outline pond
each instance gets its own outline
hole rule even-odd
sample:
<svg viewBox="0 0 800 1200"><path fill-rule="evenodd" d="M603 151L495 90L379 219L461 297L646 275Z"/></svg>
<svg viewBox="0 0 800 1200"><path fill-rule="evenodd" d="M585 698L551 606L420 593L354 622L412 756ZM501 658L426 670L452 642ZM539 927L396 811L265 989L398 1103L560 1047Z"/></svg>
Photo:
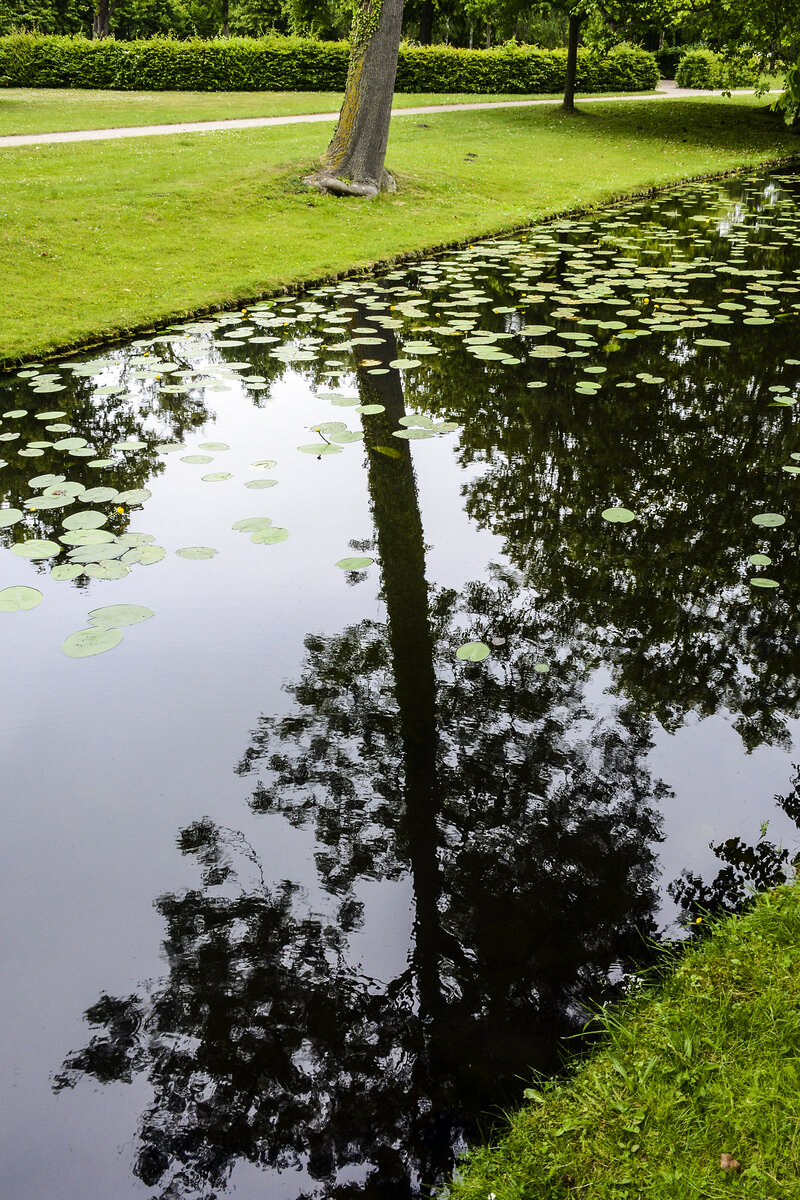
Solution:
<svg viewBox="0 0 800 1200"><path fill-rule="evenodd" d="M236 1200L420 1196L449 1174L456 1154L520 1097L533 1070L558 1071L569 1038L649 953L650 938L682 936L703 909L736 906L749 887L782 878L797 850L800 793L794 761L800 715L796 475L800 474L800 176L789 172L699 183L427 259L412 266L265 302L0 378L0 641L2 652L4 998L2 1154L8 1195L18 1200L236 1196Z"/></svg>

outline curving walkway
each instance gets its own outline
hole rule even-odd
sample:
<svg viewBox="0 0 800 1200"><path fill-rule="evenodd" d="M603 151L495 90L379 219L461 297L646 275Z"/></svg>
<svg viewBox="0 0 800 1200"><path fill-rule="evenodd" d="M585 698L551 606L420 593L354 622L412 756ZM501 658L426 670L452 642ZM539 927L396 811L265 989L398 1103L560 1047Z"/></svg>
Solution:
<svg viewBox="0 0 800 1200"><path fill-rule="evenodd" d="M59 143L82 142L167 135L179 133L199 133L312 123L337 122L338 112L192 122L18 135L0 135L0 148ZM433 105L393 109L392 118L462 111L516 108L559 104L557 100L535 98L516 101L494 101ZM662 80L654 92L635 95L582 95L576 98L584 102L649 101L655 99L722 96L723 91L699 91L695 89L678 88L673 81ZM737 89L731 95L753 95L753 89Z"/></svg>

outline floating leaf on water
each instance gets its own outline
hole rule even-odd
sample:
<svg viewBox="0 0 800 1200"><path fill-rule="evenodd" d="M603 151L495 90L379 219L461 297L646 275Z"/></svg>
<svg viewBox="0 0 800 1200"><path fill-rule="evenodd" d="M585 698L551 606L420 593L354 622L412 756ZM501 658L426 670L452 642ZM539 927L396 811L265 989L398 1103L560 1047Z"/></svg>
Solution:
<svg viewBox="0 0 800 1200"><path fill-rule="evenodd" d="M159 443L154 448L158 453L163 454L172 453L186 448L182 443L176 442L171 442L169 443Z"/></svg>
<svg viewBox="0 0 800 1200"><path fill-rule="evenodd" d="M298 450L304 453L316 455L326 455L343 452L340 445L326 443L315 443L302 445L297 447Z"/></svg>
<svg viewBox="0 0 800 1200"><path fill-rule="evenodd" d="M76 529L88 529L93 528L98 529L107 523L107 516L100 512L93 510L87 510L72 514L66 517L62 523L62 527L69 530Z"/></svg>
<svg viewBox="0 0 800 1200"><path fill-rule="evenodd" d="M55 556L61 552L62 547L50 540L31 539L27 541L17 543L11 547L12 552L25 559L38 560Z"/></svg>
<svg viewBox="0 0 800 1200"><path fill-rule="evenodd" d="M359 405L355 410L364 415L374 415L385 411L385 406L381 404L373 404Z"/></svg>
<svg viewBox="0 0 800 1200"><path fill-rule="evenodd" d="M409 429L397 430L392 431L392 436L400 439L409 440L417 440L435 437L435 433L432 430L423 428L407 428Z"/></svg>
<svg viewBox="0 0 800 1200"><path fill-rule="evenodd" d="M118 504L136 505L141 504L150 498L152 494L149 489L145 488L139 488L120 492L116 498Z"/></svg>
<svg viewBox="0 0 800 1200"><path fill-rule="evenodd" d="M781 585L776 581L766 577L752 577L749 581L751 586L772 589L777 588Z"/></svg>
<svg viewBox="0 0 800 1200"><path fill-rule="evenodd" d="M274 468L277 464L276 460L268 459L264 459L262 460L258 460L250 464L255 467L270 469Z"/></svg>
<svg viewBox="0 0 800 1200"><path fill-rule="evenodd" d="M478 641L473 641L461 645L456 652L456 657L461 660L473 662L480 662L486 659L491 653L489 646L482 642Z"/></svg>
<svg viewBox="0 0 800 1200"><path fill-rule="evenodd" d="M129 573L129 567L120 560L112 560L101 562L91 562L84 569L84 574L91 578L106 580L117 580L123 577Z"/></svg>
<svg viewBox="0 0 800 1200"><path fill-rule="evenodd" d="M50 497L69 496L76 497L80 495L86 490L84 485L73 481L64 481L47 487L43 494L46 497Z"/></svg>
<svg viewBox="0 0 800 1200"><path fill-rule="evenodd" d="M7 509L0 509L0 528L8 528L19 522L23 517L23 513L19 510L15 508L9 508Z"/></svg>
<svg viewBox="0 0 800 1200"><path fill-rule="evenodd" d="M66 477L62 475L46 474L34 477L28 481L29 486L33 488L46 488L64 482Z"/></svg>
<svg viewBox="0 0 800 1200"><path fill-rule="evenodd" d="M550 668L548 664L543 662L539 662L534 664L533 670L537 673L544 674L549 672Z"/></svg>
<svg viewBox="0 0 800 1200"><path fill-rule="evenodd" d="M231 472L216 472L202 476L201 480L205 482L216 482L228 480L233 477Z"/></svg>
<svg viewBox="0 0 800 1200"><path fill-rule="evenodd" d="M338 396L330 398L331 404L335 406L348 407L358 406L360 402L358 398ZM319 398L325 398L323 395Z"/></svg>
<svg viewBox="0 0 800 1200"><path fill-rule="evenodd" d="M0 591L0 612L12 612L29 610L39 605L43 598L42 592L37 589L24 585L8 586Z"/></svg>
<svg viewBox="0 0 800 1200"><path fill-rule="evenodd" d="M140 559L140 563L145 566L154 564L164 559L166 552L165 548L159 545L149 545L144 548Z"/></svg>
<svg viewBox="0 0 800 1200"><path fill-rule="evenodd" d="M784 465L782 468L783 471L790 474L796 474L800 473L800 466L794 465Z"/></svg>
<svg viewBox="0 0 800 1200"><path fill-rule="evenodd" d="M110 487L97 486L87 490L80 495L83 502L96 503L101 503L116 500L118 496L117 489Z"/></svg>
<svg viewBox="0 0 800 1200"><path fill-rule="evenodd" d="M267 489L277 485L278 481L273 479L265 478L246 481L244 486L250 489L256 490L261 489Z"/></svg>
<svg viewBox="0 0 800 1200"><path fill-rule="evenodd" d="M756 566L766 566L771 565L772 559L767 555L760 553L752 554L748 559L749 563Z"/></svg>
<svg viewBox="0 0 800 1200"><path fill-rule="evenodd" d="M217 549L206 546L190 546L178 549L175 553L180 557L191 560L203 560L212 558L219 553Z"/></svg>
<svg viewBox="0 0 800 1200"><path fill-rule="evenodd" d="M199 449L211 451L225 451L230 449L229 444L222 442L205 442L199 444Z"/></svg>
<svg viewBox="0 0 800 1200"><path fill-rule="evenodd" d="M605 520L612 523L627 523L635 519L635 514L627 508L614 506L602 511L601 517Z"/></svg>
<svg viewBox="0 0 800 1200"><path fill-rule="evenodd" d="M59 564L52 567L50 571L50 577L57 581L68 581L74 579L84 572L81 565L68 563L66 564Z"/></svg>
<svg viewBox="0 0 800 1200"><path fill-rule="evenodd" d="M364 556L358 557L341 558L335 565L343 570L361 570L373 564L374 558Z"/></svg>
<svg viewBox="0 0 800 1200"><path fill-rule="evenodd" d="M779 514L773 513L761 513L751 517L752 523L762 527L771 528L782 526L785 522L785 517Z"/></svg>
<svg viewBox="0 0 800 1200"><path fill-rule="evenodd" d="M147 443L136 439L127 439L122 441L112 444L112 449L117 450L139 450L147 448Z"/></svg>
<svg viewBox="0 0 800 1200"><path fill-rule="evenodd" d="M330 434L331 440L337 444L350 444L363 441L364 435L362 431L346 430L337 431Z"/></svg>
<svg viewBox="0 0 800 1200"><path fill-rule="evenodd" d="M87 464L88 467L94 469L106 469L115 465L114 460L110 459L95 459Z"/></svg>
<svg viewBox="0 0 800 1200"><path fill-rule="evenodd" d="M72 562L95 563L120 557L126 550L126 546L115 541L96 545L79 546L67 552L67 556Z"/></svg>
<svg viewBox="0 0 800 1200"><path fill-rule="evenodd" d="M204 465L213 461L213 457L209 455L192 454L181 457L180 461L187 464L194 465Z"/></svg>
<svg viewBox="0 0 800 1200"><path fill-rule="evenodd" d="M695 340L695 345L713 348L725 348L729 347L731 343L728 341L720 339L706 338L701 338Z"/></svg>
<svg viewBox="0 0 800 1200"><path fill-rule="evenodd" d="M232 529L236 531L249 532L253 532L269 528L272 524L272 519L265 517L253 517L239 520L233 524Z"/></svg>
<svg viewBox="0 0 800 1200"><path fill-rule="evenodd" d="M253 532L250 539L253 543L269 545L281 543L289 538L289 532L286 528L271 526L270 528L262 529Z"/></svg>
<svg viewBox="0 0 800 1200"><path fill-rule="evenodd" d="M92 610L87 617L91 626L105 628L116 628L135 624L154 617L154 610L144 606L131 604L115 604Z"/></svg>
<svg viewBox="0 0 800 1200"><path fill-rule="evenodd" d="M111 532L96 528L78 528L61 535L59 539L63 544L73 546L86 546L108 544L114 541L114 536Z"/></svg>
<svg viewBox="0 0 800 1200"><path fill-rule="evenodd" d="M120 630L115 628L96 628L92 627L69 635L62 644L63 654L73 658L80 658L96 655L112 649L122 641L123 636Z"/></svg>

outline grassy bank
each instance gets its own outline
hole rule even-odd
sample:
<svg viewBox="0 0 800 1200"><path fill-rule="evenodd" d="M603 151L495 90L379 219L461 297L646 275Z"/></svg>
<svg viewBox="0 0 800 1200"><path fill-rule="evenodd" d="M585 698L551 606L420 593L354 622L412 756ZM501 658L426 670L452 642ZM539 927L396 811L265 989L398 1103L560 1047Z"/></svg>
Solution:
<svg viewBox="0 0 800 1200"><path fill-rule="evenodd" d="M796 883L761 897L752 912L718 924L710 938L680 957L675 972L649 996L607 1022L606 1043L566 1082L530 1089L530 1104L512 1117L507 1133L495 1145L475 1152L451 1192L451 1200L542 1200L573 1196L596 1200L712 1200L737 1194L750 1200L789 1200L800 1195L800 887ZM730 1155L739 1166L722 1170L721 1155Z"/></svg>
<svg viewBox="0 0 800 1200"><path fill-rule="evenodd" d="M138 92L70 89L0 88L0 135L23 134L167 123L277 116L339 111L343 98L343 92ZM396 93L393 107L400 108L443 104L522 100L518 95Z"/></svg>
<svg viewBox="0 0 800 1200"><path fill-rule="evenodd" d="M798 152L798 143L757 100L737 99L648 100L582 104L579 116L567 117L555 106L394 118L387 161L400 182L400 193L368 204L309 194L301 180L329 139L330 129L316 125L0 150L0 285L4 301L0 314L0 361L38 357L89 341L96 341L206 307L231 305L287 286L531 222L558 211L599 203L621 193L663 185L684 177L720 172Z"/></svg>

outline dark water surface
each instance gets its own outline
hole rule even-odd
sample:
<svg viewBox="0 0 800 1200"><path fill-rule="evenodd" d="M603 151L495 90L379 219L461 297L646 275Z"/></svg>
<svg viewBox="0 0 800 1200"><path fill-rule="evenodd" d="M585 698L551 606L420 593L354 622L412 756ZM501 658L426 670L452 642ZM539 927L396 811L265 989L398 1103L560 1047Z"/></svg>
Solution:
<svg viewBox="0 0 800 1200"><path fill-rule="evenodd" d="M698 185L422 262L415 270L318 289L0 380L0 616L3 813L2 1196L22 1200L122 1200L123 1196L256 1199L417 1197L441 1179L492 1112L519 1101L531 1069L558 1070L564 1045L658 935L674 936L703 906L733 906L749 884L779 879L797 849L800 809L794 764L800 710L796 475L800 466L800 177L785 174ZM458 647L477 641L491 651L481 663L457 658ZM629 521L605 520L606 509L629 510Z"/></svg>

